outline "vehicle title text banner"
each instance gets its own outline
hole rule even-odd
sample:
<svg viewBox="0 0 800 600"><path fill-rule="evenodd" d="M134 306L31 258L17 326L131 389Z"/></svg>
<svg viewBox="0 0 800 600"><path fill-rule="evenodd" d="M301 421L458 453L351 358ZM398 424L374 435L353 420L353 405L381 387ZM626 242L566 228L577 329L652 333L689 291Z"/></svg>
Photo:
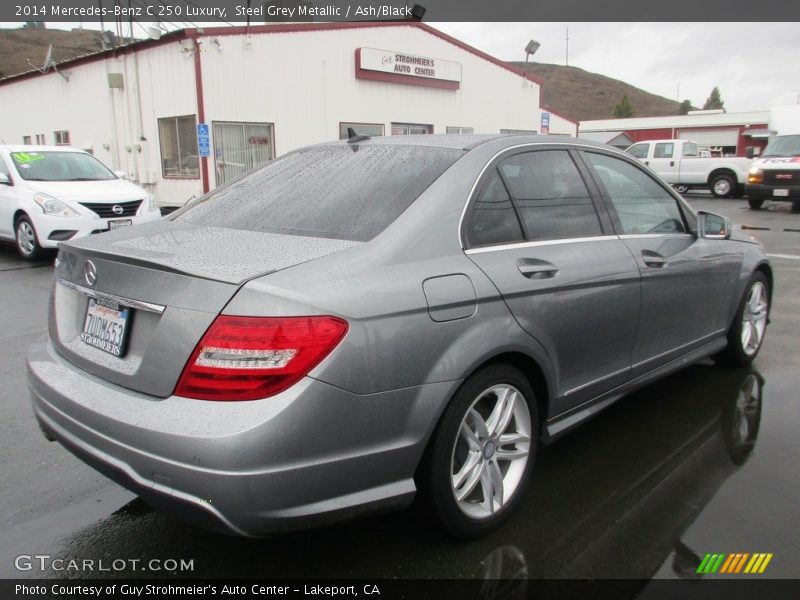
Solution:
<svg viewBox="0 0 800 600"><path fill-rule="evenodd" d="M783 0L762 0L756 3L721 0L672 0L668 2L633 0L516 0L423 0L418 4L404 0L126 0L121 2L112 0L12 0L0 3L0 22L101 22L110 24L117 21L160 22L170 23L179 27L204 27L234 24L257 24L281 22L314 22L404 20L479 22L561 21L582 22L605 21L693 21L800 21L800 3Z"/></svg>

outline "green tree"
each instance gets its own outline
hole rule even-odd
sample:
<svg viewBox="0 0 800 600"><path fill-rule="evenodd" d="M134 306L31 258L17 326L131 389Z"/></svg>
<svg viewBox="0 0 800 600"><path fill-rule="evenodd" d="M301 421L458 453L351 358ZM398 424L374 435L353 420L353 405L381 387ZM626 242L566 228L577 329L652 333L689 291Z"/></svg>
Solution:
<svg viewBox="0 0 800 600"><path fill-rule="evenodd" d="M678 114L681 115L687 115L688 113L692 108L691 101L687 99L686 99L682 101L680 105Z"/></svg>
<svg viewBox="0 0 800 600"><path fill-rule="evenodd" d="M719 89L716 85L712 90L703 107L704 110L716 109L720 109L724 110L724 103L721 98Z"/></svg>
<svg viewBox="0 0 800 600"><path fill-rule="evenodd" d="M628 118L634 116L634 111L630 103L627 93L625 93L622 98L620 102L614 107L613 114L616 118Z"/></svg>

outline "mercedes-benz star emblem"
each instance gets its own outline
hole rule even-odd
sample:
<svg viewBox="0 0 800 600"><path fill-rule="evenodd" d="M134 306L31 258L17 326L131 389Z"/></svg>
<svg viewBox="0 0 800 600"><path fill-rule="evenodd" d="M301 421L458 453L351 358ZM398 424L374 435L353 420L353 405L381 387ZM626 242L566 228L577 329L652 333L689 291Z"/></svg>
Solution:
<svg viewBox="0 0 800 600"><path fill-rule="evenodd" d="M84 277L87 284L91 287L95 285L97 278L97 270L95 264L91 260L87 260L85 264L84 271Z"/></svg>
<svg viewBox="0 0 800 600"><path fill-rule="evenodd" d="M120 215L123 214L124 210L120 205L115 205L111 207L112 212L116 215Z"/></svg>

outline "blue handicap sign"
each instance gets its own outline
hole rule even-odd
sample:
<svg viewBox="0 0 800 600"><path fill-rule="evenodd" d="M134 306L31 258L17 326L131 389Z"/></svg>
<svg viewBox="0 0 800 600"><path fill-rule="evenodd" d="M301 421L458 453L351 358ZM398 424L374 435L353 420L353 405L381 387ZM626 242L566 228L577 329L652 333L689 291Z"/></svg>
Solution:
<svg viewBox="0 0 800 600"><path fill-rule="evenodd" d="M207 123L199 123L197 126L197 134L198 152L200 157L208 157L210 154L209 127Z"/></svg>

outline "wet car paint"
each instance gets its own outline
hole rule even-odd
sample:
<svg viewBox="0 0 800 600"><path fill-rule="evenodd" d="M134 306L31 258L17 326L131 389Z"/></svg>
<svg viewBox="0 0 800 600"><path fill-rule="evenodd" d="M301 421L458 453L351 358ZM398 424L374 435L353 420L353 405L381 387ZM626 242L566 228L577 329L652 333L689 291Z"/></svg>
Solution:
<svg viewBox="0 0 800 600"><path fill-rule="evenodd" d="M800 260L775 260L777 284L772 327L754 368L764 380L760 424L752 452L741 466L731 461L724 442L720 403L735 401L740 384L751 372L698 365L639 391L540 454L531 486L520 509L500 530L482 540L466 544L448 541L411 511L263 540L239 540L199 531L152 510L120 488L110 485L54 444L42 442L29 421L21 365L12 345L43 327L39 304L45 306L50 267L16 271L10 250L0 246L0 297L5 308L0 364L6 385L2 391L3 437L11 472L3 493L4 523L0 539L0 577L96 578L92 572L14 571L13 556L41 552L64 558L194 558L195 570L187 576L268 577L457 577L496 578L498 574L523 578L584 577L678 577L690 575L694 562L710 551L774 552L769 577L799 577L796 528L800 515L797 501L800 413L797 409L800 362L796 341L800 332ZM800 233L754 231L767 245L767 251L791 254ZM731 217L757 225L774 214L753 217L731 206ZM728 206L721 201L706 201L708 210L723 212ZM12 282L35 300L25 301L6 284ZM143 574L125 570L104 575L123 577Z"/></svg>

